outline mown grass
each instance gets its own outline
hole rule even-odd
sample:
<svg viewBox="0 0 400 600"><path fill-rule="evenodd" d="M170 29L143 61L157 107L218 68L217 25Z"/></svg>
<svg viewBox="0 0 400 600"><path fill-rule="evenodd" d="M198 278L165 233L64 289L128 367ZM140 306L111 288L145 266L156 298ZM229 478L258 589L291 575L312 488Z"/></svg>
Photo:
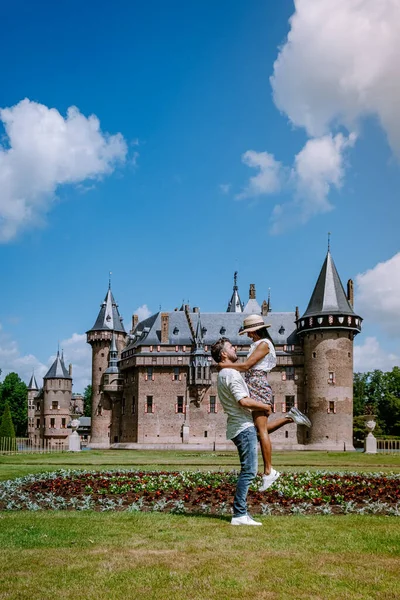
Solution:
<svg viewBox="0 0 400 600"><path fill-rule="evenodd" d="M58 468L91 469L141 468L154 470L209 469L213 470L234 469L239 467L237 452L158 451L100 450L92 450L78 453L65 453L0 456L0 480L22 476L27 474L54 470ZM362 453L304 452L276 452L273 456L273 463L276 468L287 471L317 469L368 471L400 471L400 455L386 455L382 454L370 455ZM259 462L260 468L262 463L260 458Z"/></svg>
<svg viewBox="0 0 400 600"><path fill-rule="evenodd" d="M395 519L374 516L310 517L265 517L261 528L232 527L224 518L192 517L153 513L1 513L0 518L0 548L2 568L0 572L0 598L6 600L42 600L83 598L89 600L124 600L128 598L167 600L240 600L244 598L289 600L318 599L324 600L393 599L400 597L400 584L398 574L400 547L400 528Z"/></svg>

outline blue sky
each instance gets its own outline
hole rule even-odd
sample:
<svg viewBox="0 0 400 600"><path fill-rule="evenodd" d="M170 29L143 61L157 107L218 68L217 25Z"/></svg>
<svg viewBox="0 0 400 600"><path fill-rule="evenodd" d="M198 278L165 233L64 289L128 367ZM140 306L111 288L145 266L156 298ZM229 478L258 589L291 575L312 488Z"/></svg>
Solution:
<svg viewBox="0 0 400 600"><path fill-rule="evenodd" d="M3 282L0 309L0 369L17 371L27 380L33 368L42 376L60 341L74 366L77 392L88 382L89 350L82 335L94 322L112 270L112 287L128 328L133 311L172 309L186 300L206 311L224 311L231 293L233 272L238 270L240 296L246 300L250 283L255 283L260 304L271 289L273 311L305 310L323 260L330 230L332 254L344 285L349 277L356 281L356 309L365 319L363 334L357 338L356 368L388 368L399 363L400 269L398 224L399 218L400 97L396 87L400 68L388 48L392 38L379 39L382 22L392 31L395 52L400 13L390 0L383 0L378 15L369 2L322 0L318 7L310 0L289 1L255 0L113 2L90 1L83 3L15 2L3 7L0 44L3 60L0 90L0 194L0 250ZM96 115L100 129L89 125L88 116ZM68 120L67 111L73 105L80 111ZM371 31L364 36L361 24L366 21Z"/></svg>

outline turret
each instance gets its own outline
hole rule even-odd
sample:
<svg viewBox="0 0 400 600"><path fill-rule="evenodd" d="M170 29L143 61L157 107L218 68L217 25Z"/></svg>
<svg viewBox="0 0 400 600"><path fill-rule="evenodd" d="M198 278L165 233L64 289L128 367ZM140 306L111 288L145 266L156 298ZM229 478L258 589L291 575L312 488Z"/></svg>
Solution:
<svg viewBox="0 0 400 600"><path fill-rule="evenodd" d="M256 298L256 291L255 284L250 284L249 293L249 299L245 306L244 305L243 311L244 313L259 314L261 315L262 311L261 307L257 301Z"/></svg>
<svg viewBox="0 0 400 600"><path fill-rule="evenodd" d="M109 287L94 325L87 333L87 342L92 346L92 405L91 436L90 447L95 448L106 448L110 446L110 429L112 417L112 404L110 395L103 393L103 376L109 365L109 355L113 338L115 351L119 355L125 346L126 334L119 311L111 290L110 282Z"/></svg>
<svg viewBox="0 0 400 600"><path fill-rule="evenodd" d="M228 307L226 312L243 312L243 305L240 300L237 283L237 271L235 271L234 275L234 279L233 292L230 300L228 304Z"/></svg>
<svg viewBox="0 0 400 600"><path fill-rule="evenodd" d="M39 390L35 377L34 373L33 373L27 388L28 413L28 437L32 439L34 438L34 434L35 426L34 422L35 412L35 407L34 400L37 395Z"/></svg>
<svg viewBox="0 0 400 600"><path fill-rule="evenodd" d="M53 363L43 379L43 394L41 416L42 421L41 426L41 437L44 439L51 439L51 442L64 441L67 439L69 433L67 429L69 422L70 407L72 392L72 379L64 364L64 356L57 351L56 357Z"/></svg>
<svg viewBox="0 0 400 600"><path fill-rule="evenodd" d="M306 311L296 322L298 334L304 346L304 390L305 404L312 426L305 440L306 444L315 449L354 450L352 438L353 406L353 337L360 332L362 319L354 311L345 293L329 249Z"/></svg>

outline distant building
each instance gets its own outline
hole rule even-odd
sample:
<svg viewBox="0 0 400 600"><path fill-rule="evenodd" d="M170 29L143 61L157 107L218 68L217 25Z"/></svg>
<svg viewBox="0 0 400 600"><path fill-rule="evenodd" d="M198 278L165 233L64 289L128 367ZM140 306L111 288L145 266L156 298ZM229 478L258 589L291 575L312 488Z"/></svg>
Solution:
<svg viewBox="0 0 400 600"><path fill-rule="evenodd" d="M221 336L228 337L237 348L239 357L245 357L249 347L248 337L237 335L246 313L258 313L271 325L270 332L277 351L277 367L270 373L270 381L274 394L274 414L280 416L294 406L307 413L312 422L311 430L292 424L279 430L273 437L275 449L290 449L353 450L352 431L353 391L353 338L360 332L362 319L353 311L353 286L350 279L345 293L331 255L328 251L306 311L301 317L297 308L294 312L272 312L270 298L259 306L254 285L250 286L249 300L245 306L240 299L235 272L233 292L226 312L204 313L187 305L169 312L159 312L140 322L137 315L133 315L131 332L126 333L110 285L93 327L87 333L87 340L92 348L92 434L90 446L94 448L173 448L182 447L223 449L234 447L225 437L226 419L218 400L216 383L217 373L210 355L210 346ZM60 384L50 377L46 380L48 393ZM49 396L43 418L48 420L52 416L48 404L54 398Z"/></svg>

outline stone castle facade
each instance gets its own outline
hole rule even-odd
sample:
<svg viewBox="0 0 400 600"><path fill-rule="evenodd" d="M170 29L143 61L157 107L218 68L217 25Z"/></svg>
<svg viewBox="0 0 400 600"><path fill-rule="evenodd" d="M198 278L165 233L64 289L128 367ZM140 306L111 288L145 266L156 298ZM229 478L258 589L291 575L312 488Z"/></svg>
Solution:
<svg viewBox="0 0 400 600"><path fill-rule="evenodd" d="M353 311L353 286L350 279L345 292L329 250L306 311L301 316L297 308L294 312L273 312L269 301L258 305L254 285L250 286L249 300L245 306L241 302L235 275L232 297L225 312L203 313L186 305L169 312L159 312L140 322L137 316L133 315L131 332L126 332L110 286L93 327L86 334L93 353L92 368L92 432L90 446L94 448L160 448L227 449L235 447L226 438L226 418L219 403L217 392L217 372L210 354L210 347L221 336L228 337L237 348L239 359L244 359L249 348L249 338L237 335L246 313L258 313L271 325L270 332L277 352L277 365L269 377L274 394L274 414L271 419L284 415L294 405L308 415L312 423L311 430L291 423L274 434L273 441L275 449L353 450L352 431L353 397L353 339L361 330L362 319ZM48 394L57 385L49 382Z"/></svg>

